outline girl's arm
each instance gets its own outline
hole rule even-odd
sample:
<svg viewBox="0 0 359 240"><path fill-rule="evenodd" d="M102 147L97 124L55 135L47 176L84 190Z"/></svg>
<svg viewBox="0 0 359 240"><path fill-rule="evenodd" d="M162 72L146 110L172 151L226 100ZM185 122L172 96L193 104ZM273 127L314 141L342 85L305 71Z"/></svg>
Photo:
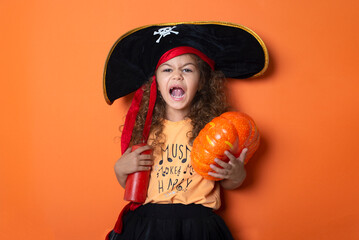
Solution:
<svg viewBox="0 0 359 240"><path fill-rule="evenodd" d="M150 150L151 148L150 146L147 145L140 147L134 151L132 153L130 148L129 147L117 161L115 164L114 168L117 179L120 184L123 188L125 188L127 177L130 174L135 172L140 171L150 170L152 165L153 165L153 160L152 155L146 154L140 154L144 151Z"/></svg>
<svg viewBox="0 0 359 240"><path fill-rule="evenodd" d="M224 179L220 181L220 183L223 188L231 190L239 187L243 182L246 177L246 171L244 167L244 162L248 149L246 148L244 149L243 149L239 157L237 158L227 151L225 153L229 159L230 159L228 163L224 162L219 159L215 159L215 162L223 168L220 168L212 164L211 167L214 171L215 172L209 172L208 174L214 177Z"/></svg>

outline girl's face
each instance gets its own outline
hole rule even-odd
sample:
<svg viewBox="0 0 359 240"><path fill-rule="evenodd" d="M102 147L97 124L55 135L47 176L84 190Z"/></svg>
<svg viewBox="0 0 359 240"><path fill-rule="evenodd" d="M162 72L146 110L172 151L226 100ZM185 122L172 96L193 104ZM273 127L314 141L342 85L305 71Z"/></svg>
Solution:
<svg viewBox="0 0 359 240"><path fill-rule="evenodd" d="M159 90L166 104L166 116L168 120L177 121L184 119L189 112L192 101L198 89L200 80L200 74L195 57L189 54L184 54L171 59L160 65L156 72L156 77Z"/></svg>

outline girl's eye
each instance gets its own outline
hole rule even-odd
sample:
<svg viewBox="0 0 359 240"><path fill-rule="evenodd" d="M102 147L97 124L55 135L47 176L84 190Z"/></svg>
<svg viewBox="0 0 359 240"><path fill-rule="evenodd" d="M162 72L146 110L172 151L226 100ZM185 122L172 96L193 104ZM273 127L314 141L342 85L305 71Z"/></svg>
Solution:
<svg viewBox="0 0 359 240"><path fill-rule="evenodd" d="M163 69L163 72L171 72L171 69L167 68L168 69Z"/></svg>
<svg viewBox="0 0 359 240"><path fill-rule="evenodd" d="M193 72L192 69L186 68L182 70L185 72Z"/></svg>

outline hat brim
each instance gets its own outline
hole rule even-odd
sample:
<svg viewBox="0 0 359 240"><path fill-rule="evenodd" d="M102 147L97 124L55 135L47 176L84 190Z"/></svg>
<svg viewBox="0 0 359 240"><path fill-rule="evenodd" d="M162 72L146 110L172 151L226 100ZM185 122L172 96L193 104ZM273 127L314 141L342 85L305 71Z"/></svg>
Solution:
<svg viewBox="0 0 359 240"><path fill-rule="evenodd" d="M186 22L168 23L143 26L132 30L121 36L112 47L106 60L103 78L103 85L104 95L107 103L111 104L117 99L137 90L154 74L157 63L161 56L167 51L173 48L181 46L187 46L195 48L207 55L209 58L215 61L215 69L223 72L226 77L240 79L254 77L261 75L267 70L269 60L267 48L261 38L252 30L242 25L224 22Z"/></svg>

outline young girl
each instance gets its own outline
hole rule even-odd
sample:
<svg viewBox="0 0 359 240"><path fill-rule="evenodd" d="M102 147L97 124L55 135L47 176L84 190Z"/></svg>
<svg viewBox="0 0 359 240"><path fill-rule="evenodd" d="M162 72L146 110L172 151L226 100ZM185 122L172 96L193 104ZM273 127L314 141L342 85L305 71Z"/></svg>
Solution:
<svg viewBox="0 0 359 240"><path fill-rule="evenodd" d="M228 163L215 159L220 168L212 164L210 175L224 180L217 182L205 179L194 171L191 165L190 154L193 141L203 127L214 118L225 112L228 108L225 98L224 89L224 77L243 78L261 74L265 71L268 61L266 48L258 36L250 30L240 25L213 22L170 24L147 26L133 30L118 40L107 58L104 87L106 99L110 104L114 100L132 91L137 89L133 102L127 115L122 137L122 155L115 165L116 176L121 186L125 187L127 175L139 171L151 171L146 202L141 206L132 203L128 205L120 216L114 230L106 237L111 240L132 239L233 239L223 220L212 211L220 208L220 186L226 189L234 189L240 186L246 177L244 166L245 148L237 159L229 152L225 153L229 159ZM147 145L143 146L132 152L130 146L146 141ZM142 154L149 149L153 150L153 154Z"/></svg>

